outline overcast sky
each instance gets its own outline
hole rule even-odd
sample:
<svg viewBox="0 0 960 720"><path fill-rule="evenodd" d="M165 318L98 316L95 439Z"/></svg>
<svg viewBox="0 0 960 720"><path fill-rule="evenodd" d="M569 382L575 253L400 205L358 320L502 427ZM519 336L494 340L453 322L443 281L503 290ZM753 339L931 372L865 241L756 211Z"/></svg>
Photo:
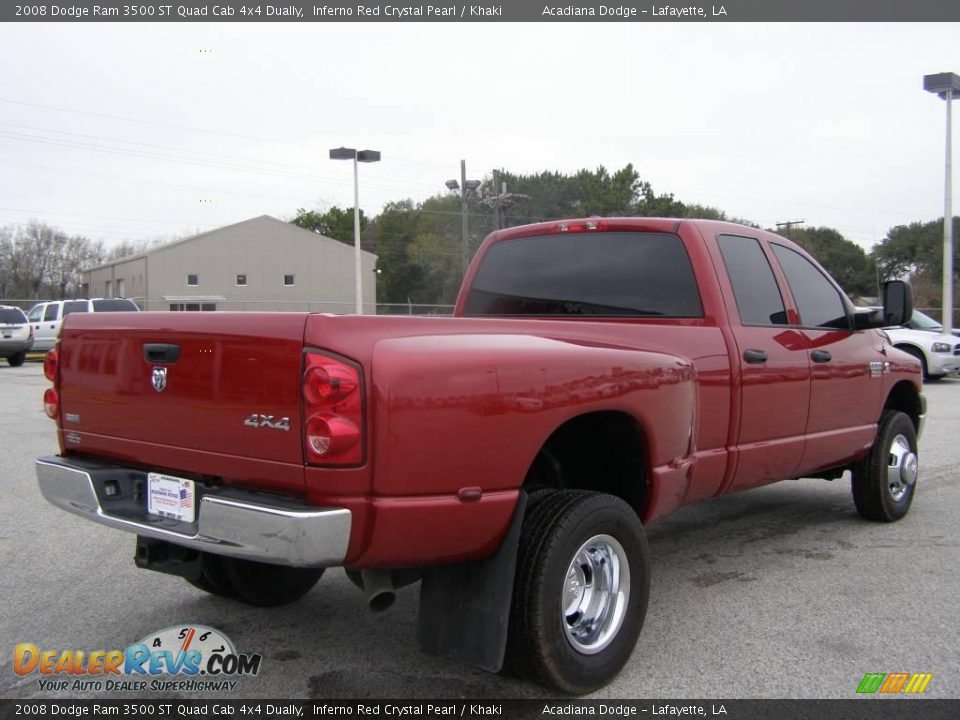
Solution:
<svg viewBox="0 0 960 720"><path fill-rule="evenodd" d="M866 248L883 238L890 226L943 216L944 102L921 89L923 74L960 70L956 24L657 24L631 23L551 24L72 24L0 25L0 226L38 218L72 233L114 241L188 234L268 213L288 220L299 207L353 206L351 164L328 160L328 149L342 145L381 150L383 162L361 166L360 207L372 215L390 200L428 198L459 173L459 159L466 158L469 177L483 177L499 166L516 173L634 165L644 180L686 202L709 204L767 226L790 219L831 226Z"/></svg>

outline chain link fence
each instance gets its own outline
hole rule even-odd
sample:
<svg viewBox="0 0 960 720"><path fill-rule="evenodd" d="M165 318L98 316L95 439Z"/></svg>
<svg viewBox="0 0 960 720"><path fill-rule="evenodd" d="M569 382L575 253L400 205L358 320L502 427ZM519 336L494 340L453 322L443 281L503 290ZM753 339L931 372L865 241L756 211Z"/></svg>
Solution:
<svg viewBox="0 0 960 720"><path fill-rule="evenodd" d="M353 314L355 306L354 301L309 301L299 302L286 300L278 301L227 300L219 298L206 298L193 301L180 298L173 300L160 298L147 300L141 297L128 298L132 300L143 310L149 306L152 310L213 311L290 312L303 312ZM426 304L407 302L409 303L391 303L365 304L365 311L370 314L385 315L421 315L448 316L453 313L454 306L446 304ZM37 304L52 299L34 299L10 298L0 300L0 305L18 306L26 313Z"/></svg>

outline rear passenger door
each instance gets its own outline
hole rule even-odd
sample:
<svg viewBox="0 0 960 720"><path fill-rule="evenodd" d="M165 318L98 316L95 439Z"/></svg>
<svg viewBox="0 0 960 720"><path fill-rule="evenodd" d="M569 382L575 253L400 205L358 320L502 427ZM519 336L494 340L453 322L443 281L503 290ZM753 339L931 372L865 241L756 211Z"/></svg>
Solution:
<svg viewBox="0 0 960 720"><path fill-rule="evenodd" d="M807 350L799 334L789 326L788 308L767 255L760 240L754 237L723 234L717 236L717 244L727 274L718 273L727 303L734 297L736 306L727 310L739 357L740 366L738 456L737 466L728 491L742 490L774 480L793 476L802 459L810 389L810 364Z"/></svg>
<svg viewBox="0 0 960 720"><path fill-rule="evenodd" d="M882 361L881 346L874 331L852 331L852 304L829 277L803 254L785 245L771 241L769 246L786 279L794 302L799 313L798 328L807 343L812 372L809 417L806 427L807 442L797 475L842 465L871 443L882 402L882 372L871 373L871 362Z"/></svg>

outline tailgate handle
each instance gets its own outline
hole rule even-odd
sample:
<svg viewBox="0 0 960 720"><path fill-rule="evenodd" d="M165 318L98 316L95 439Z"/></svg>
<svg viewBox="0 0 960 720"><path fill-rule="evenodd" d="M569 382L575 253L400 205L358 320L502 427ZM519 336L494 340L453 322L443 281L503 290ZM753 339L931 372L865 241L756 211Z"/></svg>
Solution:
<svg viewBox="0 0 960 720"><path fill-rule="evenodd" d="M147 362L154 363L173 363L178 360L180 351L180 346L176 344L149 343L144 345L144 358Z"/></svg>

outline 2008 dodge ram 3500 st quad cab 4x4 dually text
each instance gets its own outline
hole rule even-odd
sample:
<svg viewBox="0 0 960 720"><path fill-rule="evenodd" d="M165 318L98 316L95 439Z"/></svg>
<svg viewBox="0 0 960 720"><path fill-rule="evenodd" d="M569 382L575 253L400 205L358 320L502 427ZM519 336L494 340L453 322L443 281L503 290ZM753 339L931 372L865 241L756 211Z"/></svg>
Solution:
<svg viewBox="0 0 960 720"><path fill-rule="evenodd" d="M57 422L60 454L36 461L40 490L51 503L96 522L137 534L136 565L181 576L201 590L262 606L291 602L312 588L327 567L343 566L376 610L391 604L395 587L422 579L418 636L422 648L497 671L505 664L518 675L561 691L584 694L608 682L626 662L641 632L649 594L649 551L642 526L686 504L788 478L836 478L851 469L854 506L865 519L893 522L907 513L917 485L917 441L926 411L918 362L892 347L880 328L909 319L912 302L906 283L886 283L883 311L857 312L835 282L799 246L766 231L718 221L628 218L590 218L509 228L489 235L473 259L452 318L335 316L303 313L127 313L70 315L45 363L47 414Z"/></svg>

